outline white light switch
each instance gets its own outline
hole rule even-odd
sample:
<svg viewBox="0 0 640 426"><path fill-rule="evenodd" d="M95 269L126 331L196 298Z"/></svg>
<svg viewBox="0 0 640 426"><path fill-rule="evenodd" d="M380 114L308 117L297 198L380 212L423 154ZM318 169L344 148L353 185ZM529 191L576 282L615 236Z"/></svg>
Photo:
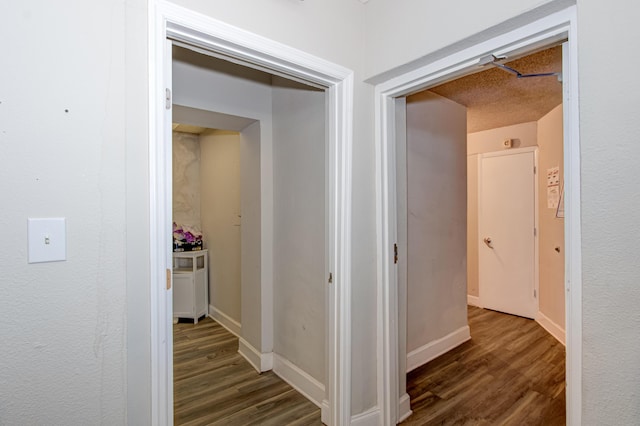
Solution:
<svg viewBox="0 0 640 426"><path fill-rule="evenodd" d="M35 263L61 261L66 260L66 222L65 218L28 218L28 263Z"/></svg>

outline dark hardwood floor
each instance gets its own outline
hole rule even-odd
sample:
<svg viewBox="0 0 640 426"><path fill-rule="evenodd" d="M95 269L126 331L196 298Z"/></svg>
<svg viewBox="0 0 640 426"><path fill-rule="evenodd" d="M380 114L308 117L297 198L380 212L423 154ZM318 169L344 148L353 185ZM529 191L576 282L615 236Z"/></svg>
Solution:
<svg viewBox="0 0 640 426"><path fill-rule="evenodd" d="M533 320L469 306L468 313L472 339L462 345L413 371L407 375L407 389L410 396L413 414L401 425L565 425L565 348Z"/></svg>
<svg viewBox="0 0 640 426"><path fill-rule="evenodd" d="M174 325L174 424L179 425L223 425L227 426L264 425L321 425L319 408L309 401L272 372L258 374L238 352L238 339L209 317L195 325L191 323L179 323Z"/></svg>

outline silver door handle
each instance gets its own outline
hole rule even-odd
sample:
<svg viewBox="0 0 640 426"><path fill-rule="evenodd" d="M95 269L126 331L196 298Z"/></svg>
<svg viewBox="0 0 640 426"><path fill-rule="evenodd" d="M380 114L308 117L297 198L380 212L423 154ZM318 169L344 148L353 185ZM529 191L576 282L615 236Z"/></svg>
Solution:
<svg viewBox="0 0 640 426"><path fill-rule="evenodd" d="M488 247L493 249L492 242L491 238L489 237L487 237L483 240L484 242Z"/></svg>

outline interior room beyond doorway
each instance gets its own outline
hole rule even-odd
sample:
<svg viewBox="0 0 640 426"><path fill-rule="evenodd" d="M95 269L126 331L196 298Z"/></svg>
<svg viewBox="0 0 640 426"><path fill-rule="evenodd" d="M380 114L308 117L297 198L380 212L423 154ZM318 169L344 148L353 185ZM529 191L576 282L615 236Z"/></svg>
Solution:
<svg viewBox="0 0 640 426"><path fill-rule="evenodd" d="M175 130L190 129L183 125L215 128L201 131L197 136L197 148L181 150L185 155L179 175L199 179L200 194L198 203L193 190L186 190L186 198L193 203L192 209L199 209L205 249L209 250L209 315L239 338L239 353L259 372L272 370L319 407L326 406L326 352L327 304L325 279L327 275L326 210L326 149L325 94L323 90L178 47L173 48L173 84L174 120L180 123ZM179 144L194 137L182 135L177 139ZM194 172L196 159L199 163L199 173Z"/></svg>
<svg viewBox="0 0 640 426"><path fill-rule="evenodd" d="M564 343L564 223L561 207L563 172L562 83L555 77L519 78L496 67L464 77L407 97L407 146L406 150L408 184L407 193L407 317L406 358L407 372L415 369L468 339L466 304L482 306L482 286L480 277L479 250L488 247L478 226L478 166L484 156L530 147L537 152L537 169L531 183L538 185L536 214L540 222L530 230L536 235L539 260L535 258L536 285L532 292L538 307L532 317L558 340ZM562 68L562 47L554 46L508 62L509 66L524 73L560 72ZM441 236L437 248L422 250L416 226L433 227L430 236ZM437 222L436 208L444 210L452 226ZM437 302L429 307L429 319L424 318L425 295ZM411 145L411 139L437 141L435 146ZM424 204L419 193L429 192L431 199ZM555 172L555 185L550 185L546 177ZM452 244L463 247L463 253L450 250ZM458 234L460 227L467 227L467 238ZM452 134L462 127L468 129L452 139ZM460 206L465 206L466 214L457 219ZM458 171L459 180L450 178L452 170ZM437 177L437 170L443 168L449 171ZM413 126L412 118L419 120ZM429 170L436 175L428 177Z"/></svg>

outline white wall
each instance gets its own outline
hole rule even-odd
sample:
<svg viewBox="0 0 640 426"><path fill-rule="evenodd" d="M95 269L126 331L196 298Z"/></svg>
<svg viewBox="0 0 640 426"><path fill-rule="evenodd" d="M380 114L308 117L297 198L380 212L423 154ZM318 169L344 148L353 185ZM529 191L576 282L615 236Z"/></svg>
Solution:
<svg viewBox="0 0 640 426"><path fill-rule="evenodd" d="M535 146L537 145L537 122L529 122L482 131L467 134L467 154L470 156L489 152L500 151L504 149L502 144L505 139L512 139L512 148L521 148Z"/></svg>
<svg viewBox="0 0 640 426"><path fill-rule="evenodd" d="M259 321L262 303L272 305L272 295L264 294L261 301L262 292L255 291L260 287L262 279L262 216L262 208L269 208L262 205L261 184L261 122L257 121L243 129L240 133L240 189L241 233L241 293L242 297L241 310L241 316L246 324L242 329L242 337L249 342L260 342L271 328L272 318L267 318L271 323L266 325L266 321Z"/></svg>
<svg viewBox="0 0 640 426"><path fill-rule="evenodd" d="M273 77L274 197L274 351L305 371L321 383L325 383L325 349L326 271L325 188L326 146L325 123L325 93L281 78Z"/></svg>
<svg viewBox="0 0 640 426"><path fill-rule="evenodd" d="M468 237L467 252L468 268L467 272L468 288L468 295L478 297L479 293L478 283L479 279L478 248L479 237L478 230L478 154L503 150L502 142L506 139L513 139L513 148L537 146L537 122L530 122L477 132L467 134L467 196L468 208L467 221Z"/></svg>
<svg viewBox="0 0 640 426"><path fill-rule="evenodd" d="M218 313L228 317L241 324L241 208L240 204L241 190L241 174L240 135L236 132L210 130L200 134L201 204L202 227L204 247L208 249L209 267L209 304L213 306Z"/></svg>
<svg viewBox="0 0 640 426"><path fill-rule="evenodd" d="M610 63L601 58L624 57L625 69L636 69L640 64L640 56L628 54L633 51L640 36L637 17L640 13L640 4L626 0L618 0L604 3L597 0L577 0L578 26L578 53L580 133L582 244L582 332L583 424L634 424L640 415L640 407L636 391L640 386L640 375L621 366L637 365L640 351L640 338L637 331L640 324L640 312L636 306L640 296L640 288L637 284L640 266L636 260L640 245L637 235L640 230L640 198L633 196L637 191L637 159L640 155L637 95L640 91L640 82L633 73L612 72ZM474 41L464 38L482 31L486 34L501 32L529 19L540 10L524 15L531 7L561 7L569 3L562 0L511 2L501 0L472 4L423 2L416 0L400 3L392 0L373 0L366 5L368 34L367 75L385 72L396 74L409 62L429 54L431 59L453 51L452 44L467 45ZM389 20L403 23L401 32L395 26L381 30ZM496 28L490 26L510 20Z"/></svg>
<svg viewBox="0 0 640 426"><path fill-rule="evenodd" d="M539 154L538 156L539 216L539 311L556 324L561 330L565 330L565 296L564 281L565 255L564 232L564 218L556 218L556 208L550 209L547 204L547 181L546 173L548 168L559 167L560 173L560 182L564 181L563 148L563 108L561 104L537 121ZM560 251L556 252L556 246Z"/></svg>
<svg viewBox="0 0 640 426"><path fill-rule="evenodd" d="M399 2L391 0L373 0L368 2L365 11L367 32L366 45L366 77L369 78L392 70L413 61L423 64L428 63L439 57L455 43L458 48L476 44L467 38L480 32L495 33L486 29L510 20L504 28L515 28L527 20L514 18L535 8L556 9L572 2L561 0L520 0L516 2L507 0L492 0L488 2L445 2L410 0ZM537 10L530 15L539 15L541 11Z"/></svg>
<svg viewBox="0 0 640 426"><path fill-rule="evenodd" d="M127 419L127 332L126 243L127 208L125 204L127 152L125 65L125 2L103 0L94 2L70 1L54 3L34 1L2 2L3 23L0 34L3 40L0 85L0 196L3 200L0 217L4 243L0 247L0 342L0 424L124 424ZM66 217L67 260L62 262L27 264L27 217ZM148 345L148 336L140 336L140 346ZM148 239L132 243L132 247L143 246ZM137 402L149 398L143 395L132 398ZM144 174L146 159L138 167ZM142 301L140 308L144 311L149 302ZM143 117L137 126L146 125Z"/></svg>
<svg viewBox="0 0 640 426"><path fill-rule="evenodd" d="M248 138L242 138L246 143L242 152L248 155L247 167L252 167L257 176L250 173L246 167L241 169L242 183L247 185L247 191L242 197L241 204L251 198L252 213L242 219L244 248L258 243L258 248L241 253L242 303L247 305L237 309L235 301L232 316L237 320L242 316L242 337L257 350L267 354L273 350L272 327L273 321L270 303L263 304L262 295L264 290L269 295L273 277L271 253L272 207L270 203L273 182L271 161L272 131L272 98L271 77L267 74L178 48L174 48L173 73L173 91L174 103L188 107L257 120L246 128Z"/></svg>
<svg viewBox="0 0 640 426"><path fill-rule="evenodd" d="M0 92L1 195L5 203L0 218L5 240L17 243L0 246L4 285L0 290L2 360L12 368L0 368L2 422L150 424L150 361L148 177L148 108L147 28L148 4L146 0L45 1L4 2L0 37L20 41L3 45ZM583 424L634 424L640 413L636 390L640 387L640 374L626 367L638 364L640 314L638 307L640 266L637 261L640 200L636 195L637 159L640 155L637 97L640 83L634 72L613 72L609 58L623 58L625 69L638 69L640 57L633 54L640 32L637 22L640 4L627 0L578 0L583 262ZM437 51L472 35L517 16L538 5L562 6L566 1L527 0L519 3L499 0L463 5L447 2L372 0L365 5L356 0L298 1L266 0L245 2L180 0L179 4L335 62L355 70L353 210L353 334L352 410L358 414L376 404L375 334L375 270L373 96L371 88L362 83L364 76L389 71ZM26 265L26 217L66 215L69 261L61 263ZM429 6L437 7L440 14L422 13ZM503 30L524 19L520 18L502 26ZM365 40L369 65L364 69ZM384 25L389 19L402 27Z"/></svg>
<svg viewBox="0 0 640 426"><path fill-rule="evenodd" d="M201 189L200 180L200 147L198 135L174 131L172 134L172 160L173 195L172 199L173 205L173 221L180 225L187 225L197 227L201 229L200 198Z"/></svg>
<svg viewBox="0 0 640 426"><path fill-rule="evenodd" d="M241 132L246 143L239 151L243 153L241 171L243 185L255 190L242 196L243 209L242 280L242 304L226 305L221 296L222 310L238 322L242 311L242 337L262 353L275 351L321 382L325 382L324 248L324 188L325 104L323 91L302 89L300 84L291 85L281 78L272 78L268 75L180 49L174 49L173 79L174 83L174 102L180 105L256 119L256 123ZM264 232L273 232L273 244L255 248L256 240L245 241L245 220L250 219L265 243ZM215 287L226 279L215 276L215 250L212 254L212 301L222 289ZM269 291L260 283L273 280L273 301L269 297ZM259 142L249 142L249 134L259 135ZM261 216L261 212L271 208L273 213ZM204 158L212 157L202 150L204 171ZM273 343L267 328L273 329ZM255 265L262 254L262 265ZM229 259L221 259L222 263L229 264ZM273 191L272 200L269 191Z"/></svg>
<svg viewBox="0 0 640 426"><path fill-rule="evenodd" d="M355 72L354 91L354 128L352 202L353 207L352 224L352 334L352 410L354 414L361 413L376 405L376 361L373 355L376 351L376 334L375 321L372 315L376 309L376 293L372 291L376 278L375 202L373 132L373 92L370 86L364 83L365 11L367 6L356 0L326 0L322 1L270 0L239 2L230 2L226 0L176 0L175 3L241 28L299 49L349 68ZM271 133L270 129L261 128L261 137ZM138 79L144 78L143 70L138 70ZM263 158L270 158L270 154L262 151ZM327 31L327 23L330 23L331 31Z"/></svg>
<svg viewBox="0 0 640 426"><path fill-rule="evenodd" d="M627 54L634 50L640 35L637 19L640 14L640 3L621 0L605 3L594 0L579 0L578 11L579 61L582 203L583 309L583 424L635 424L640 416L640 405L637 391L640 387L640 371L625 367L640 363L640 311L637 306L640 295L640 263L636 261L640 248L640 199L637 195L638 160L640 153L637 95L640 91L640 81L634 73L612 73L610 65L601 60L605 55L624 58L625 69L639 69L640 56Z"/></svg>
<svg viewBox="0 0 640 426"><path fill-rule="evenodd" d="M467 325L466 270L466 218L467 214L466 197L466 107L426 91L407 98L407 224L408 228L407 273L407 353L411 352L446 336Z"/></svg>
<svg viewBox="0 0 640 426"><path fill-rule="evenodd" d="M235 2L231 4L226 0L175 0L174 3L199 12L240 28L244 29L348 67L357 71L361 69L364 52L358 49L363 48L364 30L364 6L357 0L328 0L321 2L302 2L298 0L278 0ZM327 31L327 23L331 23L331 31Z"/></svg>

